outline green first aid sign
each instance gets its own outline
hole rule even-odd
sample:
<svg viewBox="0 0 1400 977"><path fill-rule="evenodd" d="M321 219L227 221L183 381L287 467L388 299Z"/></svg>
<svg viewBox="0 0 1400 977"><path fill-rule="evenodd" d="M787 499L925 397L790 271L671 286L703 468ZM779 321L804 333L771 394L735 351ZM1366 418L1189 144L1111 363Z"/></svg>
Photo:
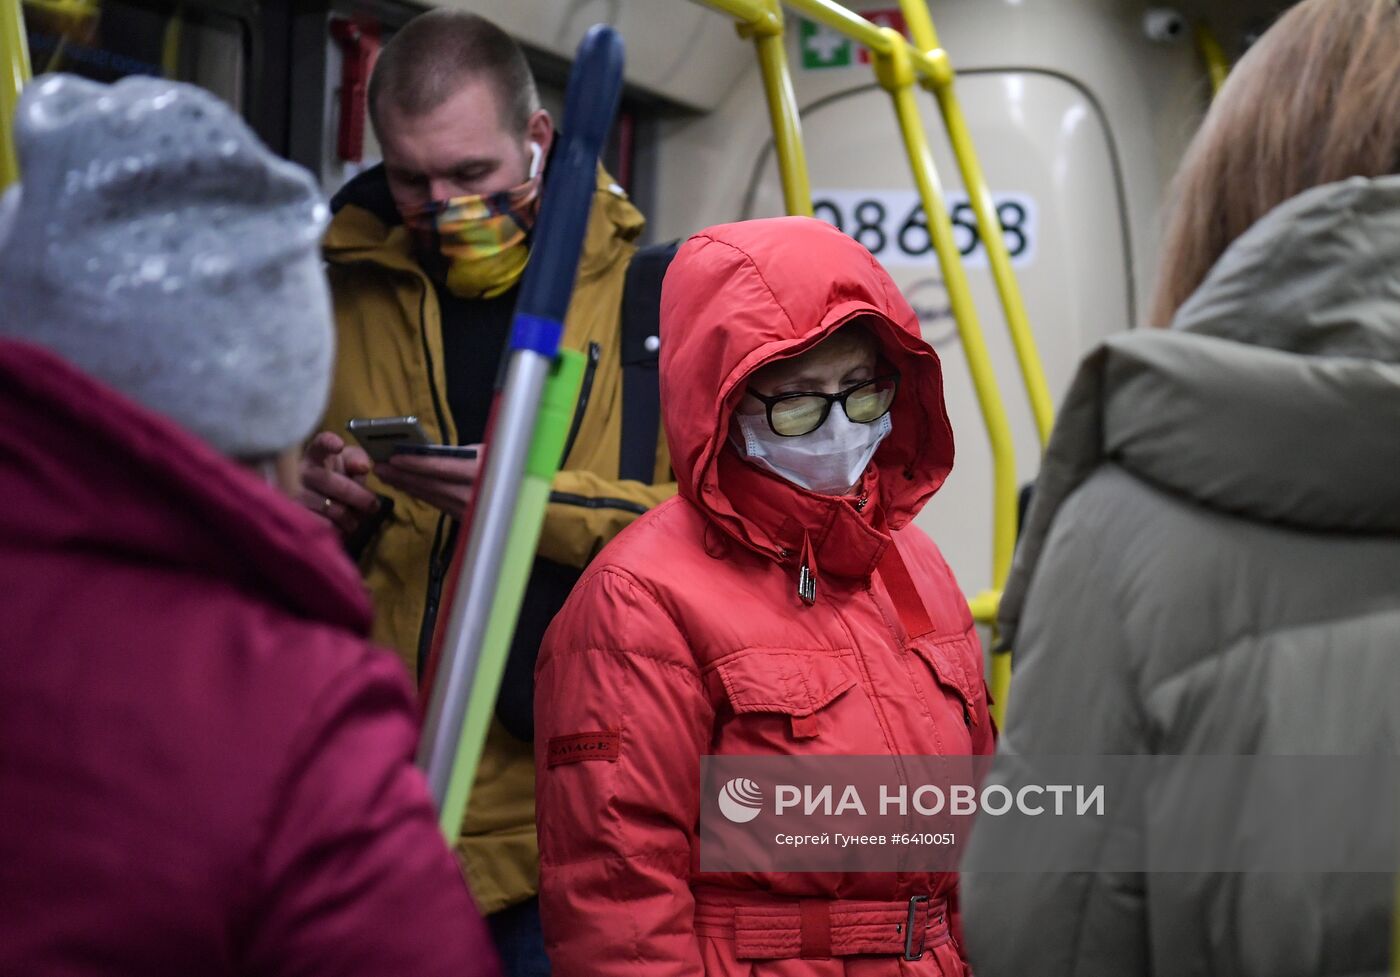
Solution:
<svg viewBox="0 0 1400 977"><path fill-rule="evenodd" d="M867 65L871 63L869 53L865 47L857 44L836 30L806 19L800 19L801 64L804 69L845 68L857 63ZM862 16L878 27L893 28L907 38L908 32L902 12L898 7L860 11Z"/></svg>
<svg viewBox="0 0 1400 977"><path fill-rule="evenodd" d="M805 19L800 19L800 37L802 64L803 69L816 69L849 67L853 62L852 52L853 42L836 31L830 28Z"/></svg>

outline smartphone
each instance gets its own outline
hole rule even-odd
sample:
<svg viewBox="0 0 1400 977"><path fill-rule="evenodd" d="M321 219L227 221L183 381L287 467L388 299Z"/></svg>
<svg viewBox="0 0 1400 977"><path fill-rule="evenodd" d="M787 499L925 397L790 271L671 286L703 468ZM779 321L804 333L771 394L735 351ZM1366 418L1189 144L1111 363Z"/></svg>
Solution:
<svg viewBox="0 0 1400 977"><path fill-rule="evenodd" d="M400 444L425 445L429 443L429 439L415 416L405 416L369 419L361 418L351 419L347 424L347 430L376 463L387 462L394 452L395 446Z"/></svg>
<svg viewBox="0 0 1400 977"><path fill-rule="evenodd" d="M406 455L436 457L443 457L473 460L478 457L478 449L474 446L463 446L436 444L399 443L393 446L392 453L396 455Z"/></svg>

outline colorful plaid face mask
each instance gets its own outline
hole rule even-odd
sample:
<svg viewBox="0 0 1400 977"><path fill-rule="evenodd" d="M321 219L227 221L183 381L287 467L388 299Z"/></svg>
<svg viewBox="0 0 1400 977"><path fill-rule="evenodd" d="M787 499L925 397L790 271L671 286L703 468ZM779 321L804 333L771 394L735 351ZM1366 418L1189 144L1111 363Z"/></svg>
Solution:
<svg viewBox="0 0 1400 977"><path fill-rule="evenodd" d="M463 196L428 203L403 213L404 220L426 254L440 254L447 264L446 285L455 295L466 299L491 298L502 294L518 282L528 261L530 238L539 206L541 149L537 143L532 143L533 157L529 179L518 187L492 194Z"/></svg>

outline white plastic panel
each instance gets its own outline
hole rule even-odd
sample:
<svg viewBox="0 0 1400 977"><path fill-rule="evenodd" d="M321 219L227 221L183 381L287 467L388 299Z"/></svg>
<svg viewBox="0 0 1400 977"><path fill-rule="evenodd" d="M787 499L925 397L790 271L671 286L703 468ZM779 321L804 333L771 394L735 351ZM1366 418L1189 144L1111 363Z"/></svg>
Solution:
<svg viewBox="0 0 1400 977"><path fill-rule="evenodd" d="M631 84L689 108L705 111L716 108L752 61L751 47L738 42L732 20L686 0L439 0L432 5L467 10L488 17L522 42L571 60L580 40L592 24L609 23L621 33L627 46L626 79Z"/></svg>

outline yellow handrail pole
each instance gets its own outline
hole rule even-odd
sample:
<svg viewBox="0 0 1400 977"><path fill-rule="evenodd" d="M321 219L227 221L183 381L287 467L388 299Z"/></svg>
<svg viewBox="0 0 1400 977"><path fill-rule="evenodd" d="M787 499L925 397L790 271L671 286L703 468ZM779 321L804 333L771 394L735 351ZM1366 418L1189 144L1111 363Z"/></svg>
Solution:
<svg viewBox="0 0 1400 977"><path fill-rule="evenodd" d="M753 38L758 58L774 137L774 144L786 211L790 215L813 216L810 183L802 140L800 118L786 58L782 9L779 0L700 0L705 4L735 18L740 35Z"/></svg>
<svg viewBox="0 0 1400 977"><path fill-rule="evenodd" d="M177 80L179 76L180 60L184 18L182 2L177 2L164 31L162 45L162 68L163 76L168 79Z"/></svg>
<svg viewBox="0 0 1400 977"><path fill-rule="evenodd" d="M1212 95L1218 94L1225 81L1229 71L1229 62L1213 30L1204 23L1196 23L1193 32L1198 50L1206 66L1212 89Z"/></svg>
<svg viewBox="0 0 1400 977"><path fill-rule="evenodd" d="M1015 351L1041 445L1047 445L1054 418L1054 408L1039 353L1006 245L1000 221L955 91L955 76L946 52L940 46L926 0L901 0L901 8L915 45L924 52L934 70L922 76L922 82L936 97L970 202L976 215L980 237L985 248Z"/></svg>
<svg viewBox="0 0 1400 977"><path fill-rule="evenodd" d="M0 56L4 56L0 69L0 134L0 189L19 179L19 167L13 139L13 122L20 92L31 75L30 59L20 0L0 0Z"/></svg>
<svg viewBox="0 0 1400 977"><path fill-rule="evenodd" d="M865 45L872 53L881 82L890 91L927 218L929 232L940 261L954 315L992 447L994 488L993 513L993 588L972 598L968 604L977 623L994 625L1003 586L1010 567L1016 532L1016 497L1015 460L1010 430L953 233L913 92L917 77L931 77L948 70L946 57L932 58L908 46L897 32L883 29L831 0L786 0L787 6ZM741 34L781 36L781 17L771 18L774 0L696 0L741 21ZM780 109L785 97L790 98L790 81L784 60L775 76L784 79L786 94L773 87L768 92L781 171L783 164L781 136L783 120L797 115ZM993 657L992 691L997 703L992 710L998 724L1004 715L1010 671L1009 656L1002 654ZM792 181L783 179L789 210L795 205ZM800 154L800 131L790 136ZM805 158L799 178L806 188ZM999 222L992 225L999 235Z"/></svg>
<svg viewBox="0 0 1400 977"><path fill-rule="evenodd" d="M780 18L775 33L754 31L753 38L758 56L774 137L774 144L783 191L786 212L791 215L813 216L812 196L801 133L801 124L786 58L782 24Z"/></svg>
<svg viewBox="0 0 1400 977"><path fill-rule="evenodd" d="M983 592L968 600L969 608L974 619L977 623L990 626L995 625L1001 594L1000 590L992 589Z"/></svg>
<svg viewBox="0 0 1400 977"><path fill-rule="evenodd" d="M867 47L872 53L889 54L891 41L883 32L882 28L833 0L785 0L786 5L815 21L821 23ZM898 44L903 45L905 40L898 36Z"/></svg>
<svg viewBox="0 0 1400 977"><path fill-rule="evenodd" d="M1015 458L1011 432L953 232L915 96L916 77L910 52L899 33L890 28L881 28L886 36L885 50L872 52L877 80L891 96L911 168L926 215L929 232L934 245L992 449L993 475L993 593L981 595L974 602L984 621L991 621L1011 564L1016 534L1016 493ZM992 689L999 710L1005 709L1005 690Z"/></svg>

